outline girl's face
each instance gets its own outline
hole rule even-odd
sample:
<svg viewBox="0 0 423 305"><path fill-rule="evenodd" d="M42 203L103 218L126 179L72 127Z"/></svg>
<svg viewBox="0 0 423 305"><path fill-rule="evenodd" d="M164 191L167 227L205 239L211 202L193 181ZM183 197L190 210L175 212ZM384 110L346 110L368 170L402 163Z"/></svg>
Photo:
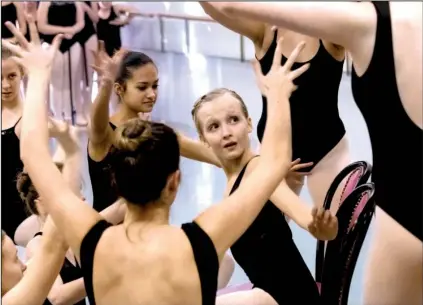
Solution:
<svg viewBox="0 0 423 305"><path fill-rule="evenodd" d="M126 81L125 88L118 84L115 86L116 93L120 96L120 100L132 111L138 113L149 113L152 111L157 99L158 91L158 71L156 67L153 63L149 63L141 67L133 69L131 77Z"/></svg>
<svg viewBox="0 0 423 305"><path fill-rule="evenodd" d="M249 134L252 130L251 119L246 117L242 110L241 104L236 98L229 94L225 94L209 102L205 102L198 110L197 115L201 127L202 139L208 144L219 159L223 161L227 161L237 159L242 156L245 151L250 148Z"/></svg>
<svg viewBox="0 0 423 305"><path fill-rule="evenodd" d="M22 77L22 73L21 69L18 64L16 64L13 60L9 58L10 59L2 60L2 69L1 73L2 79L1 81L2 85L2 100L1 98L2 103L9 103L15 101L18 97L20 93L20 88Z"/></svg>
<svg viewBox="0 0 423 305"><path fill-rule="evenodd" d="M2 271L2 282L1 286L2 294L3 295L14 287L22 278L26 267L20 260L17 255L17 249L12 240L6 235L2 244L2 259L1 263Z"/></svg>

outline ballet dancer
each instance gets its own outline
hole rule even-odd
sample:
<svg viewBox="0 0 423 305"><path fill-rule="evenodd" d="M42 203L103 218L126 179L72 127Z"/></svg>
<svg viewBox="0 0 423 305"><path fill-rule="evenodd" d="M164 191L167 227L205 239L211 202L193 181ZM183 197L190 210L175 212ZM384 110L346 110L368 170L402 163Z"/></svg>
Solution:
<svg viewBox="0 0 423 305"><path fill-rule="evenodd" d="M76 115L81 117L78 120L86 122L86 114L90 111L92 96L92 90L94 70L90 67L94 64L94 54L98 48L98 41L96 32L96 28L98 20L98 6L97 2L89 1L85 1L81 3L85 13L85 25L82 31L76 34L76 39L80 44L82 48L82 59L83 71L82 85L83 98L79 100L82 104L81 107L82 112Z"/></svg>
<svg viewBox="0 0 423 305"><path fill-rule="evenodd" d="M1 195L2 205L2 228L10 238L14 239L16 229L27 217L24 206L15 187L17 174L23 170L23 164L20 158L19 137L21 124L20 123L23 111L23 99L20 92L20 89L24 75L23 67L19 66L16 62L11 59L12 54L9 50L2 47L1 58L2 56L2 68L1 72L2 78L1 85L2 83L1 114L2 118L1 122L2 128L1 138L2 144L1 156L2 166L2 177L1 181L2 189Z"/></svg>
<svg viewBox="0 0 423 305"><path fill-rule="evenodd" d="M289 97L294 88L292 81L303 69L291 71L288 65L273 70L274 77L278 79L278 85L270 87L269 98L270 115L266 127L260 159L254 171L234 193L219 204L212 205L192 222L182 225L181 229L169 225L169 209L176 196L180 179L179 164L180 154L177 136L172 129L163 124L147 122L137 118L130 120L117 128L111 167L119 194L128 207L124 224L112 227L96 212L77 197L63 180L57 168L51 160L48 147L47 113L44 101L54 58L60 42L60 37L47 49L42 49L35 29L31 44L8 22L9 29L14 33L22 47L3 41L3 45L10 49L20 57L15 59L27 68L29 77L27 106L22 119L21 154L25 167L51 216L60 229L76 256L80 258L87 293L91 304L126 304L153 303L180 304L214 304L215 300L219 262L231 245L247 230L264 206L266 200L272 194L289 170L291 154L289 111ZM293 53L288 62L294 62L299 50ZM251 193L253 186L258 190ZM30 28L36 28L32 22Z"/></svg>
<svg viewBox="0 0 423 305"><path fill-rule="evenodd" d="M104 41L107 54L110 56L113 56L115 52L121 49L122 44L121 39L120 28L130 23L135 13L140 13L133 6L116 3L108 2L102 1L104 2L99 2L99 9L98 13L99 19L97 26L98 39Z"/></svg>
<svg viewBox="0 0 423 305"><path fill-rule="evenodd" d="M422 207L422 172L416 169L422 168L422 129L423 125L422 88L422 2L397 2L375 1L373 2L313 2L243 3L239 2L211 3L230 16L241 16L287 28L303 34L325 39L345 47L350 54L353 62L352 81L352 90L354 98L363 116L368 128L373 154L373 171L372 178L376 188L375 198L377 206L373 237L366 265L364 284L364 304L380 305L391 304L420 304L423 298ZM393 166L394 160L409 160L413 166Z"/></svg>
<svg viewBox="0 0 423 305"><path fill-rule="evenodd" d="M316 238L322 240L330 240L336 237L337 231L337 218L327 211L316 216L317 208L311 208L305 203L288 187L285 180L276 189L256 219L249 228L231 248L234 258L249 278L254 287L251 291L236 292L224 295L218 297L216 304L228 305L237 304L253 305L304 304L319 304L320 297L315 281L296 246L292 237L292 233L286 220L284 214L295 221L299 226L308 231ZM243 185L242 181L248 177L255 167L260 158L255 154L250 146L249 134L252 130L252 123L246 106L241 97L233 91L224 88L214 90L203 96L195 103L192 113L200 138L211 147L223 166L228 182L225 195L230 195ZM264 96L269 97L268 87L280 85L272 72L279 67L284 45L278 42L268 77L263 77L258 61L256 67L256 74L259 80L261 91ZM290 113L286 112L282 119L290 121ZM305 71L309 65L303 65L301 69ZM293 63L287 63L288 67Z"/></svg>
<svg viewBox="0 0 423 305"><path fill-rule="evenodd" d="M44 42L51 44L55 34L63 33L65 37L60 47L60 53L56 56L51 86L52 92L51 100L55 117L82 126L86 125L86 121L81 121L81 115L77 116L75 121L74 113L79 114L83 112L81 99L82 99L81 91L82 67L81 62L82 58L81 45L76 41L76 35L85 27L83 3L79 2L55 1L50 2L40 2L37 14L38 28L43 35Z"/></svg>
<svg viewBox="0 0 423 305"><path fill-rule="evenodd" d="M41 305L51 305L46 298L56 278L63 263L66 251L68 247L50 218L49 217L44 228L44 237L38 252L34 256L30 263L26 266L21 262L17 255L17 250L11 238L2 230L1 237L1 265L2 269L1 294L1 300L3 305L18 305L22 304Z"/></svg>
<svg viewBox="0 0 423 305"><path fill-rule="evenodd" d="M310 69L295 82L298 88L290 97L292 121L293 160L299 159L304 163L309 163L310 167L300 171L304 175L311 173L307 177L307 185L314 204L321 207L331 182L341 170L351 163L347 138L344 125L339 115L338 106L338 91L343 72L343 67L345 52L344 48L328 41L308 36L282 28L273 29L269 24L240 17L226 15L210 3L204 2L198 2L209 16L227 28L249 38L254 44L256 57L259 61L262 70L265 74L269 71L275 51L278 37L284 37L283 54L289 54L300 41L306 41L306 46L294 67L297 67L305 63L310 63ZM263 134L268 112L266 98L262 95L263 105L263 110L257 126L258 140L262 140ZM294 184L288 184L298 194L300 193L304 182L304 176L303 179ZM334 202L339 202L339 193L334 198ZM283 55L282 64L286 61L287 55ZM337 205L334 204L332 212L336 212ZM322 100L326 103L315 102Z"/></svg>
<svg viewBox="0 0 423 305"><path fill-rule="evenodd" d="M19 29L24 36L27 32L27 26L25 20L24 8L21 2L1 1L1 12L2 20L1 33L2 39L14 40L14 35L10 31L4 24L6 22L10 22L19 26Z"/></svg>

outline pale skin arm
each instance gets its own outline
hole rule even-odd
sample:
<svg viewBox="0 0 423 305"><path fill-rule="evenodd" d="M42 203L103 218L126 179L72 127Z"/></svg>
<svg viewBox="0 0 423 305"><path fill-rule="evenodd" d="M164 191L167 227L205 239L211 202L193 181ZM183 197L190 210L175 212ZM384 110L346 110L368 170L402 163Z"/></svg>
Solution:
<svg viewBox="0 0 423 305"><path fill-rule="evenodd" d="M371 35L375 28L376 21L374 8L370 3L364 2L341 2L299 1L296 2L207 2L211 5L217 7L224 13L230 16L240 16L254 20L263 22L287 29L313 37L318 37L322 39L344 47L348 50L355 54L362 46L364 41Z"/></svg>
<svg viewBox="0 0 423 305"><path fill-rule="evenodd" d="M86 293L83 278L78 279L65 284L59 275L56 279L47 297L50 302L54 305L71 305L76 303L82 300L86 297ZM40 251L41 242L44 239L40 237L36 237L29 242L26 251L28 260L32 258L34 254Z"/></svg>
<svg viewBox="0 0 423 305"><path fill-rule="evenodd" d="M88 15L93 23L95 24L97 23L99 18L98 15L98 4L95 2L91 2L91 4L89 7L87 4L83 3L81 3L84 7L85 11Z"/></svg>
<svg viewBox="0 0 423 305"><path fill-rule="evenodd" d="M89 135L89 151L105 151L109 149L112 139L113 131L109 123L109 103L113 90L114 82L124 54L125 53L120 51L111 58L106 54L104 42L100 41L99 44L99 48L95 55L95 64L93 67L98 74L100 79L99 84L100 82L98 93L94 101L90 114L91 122L88 129Z"/></svg>
<svg viewBox="0 0 423 305"><path fill-rule="evenodd" d="M20 32L24 35L27 33L27 26L26 19L24 13L24 8L23 3L17 2L13 2L14 6L15 5L17 13L17 18Z"/></svg>
<svg viewBox="0 0 423 305"><path fill-rule="evenodd" d="M211 149L201 142L197 140L192 139L180 133L177 133L179 145L180 145L180 153L183 157L194 160L211 164L221 168L220 162L217 158Z"/></svg>
<svg viewBox="0 0 423 305"><path fill-rule="evenodd" d="M75 2L76 10L76 24L72 27L73 29L73 34L75 34L81 31L85 26L84 10L81 2Z"/></svg>
<svg viewBox="0 0 423 305"><path fill-rule="evenodd" d="M2 297L2 304L7 305L42 305L44 302L62 266L66 251L67 246L63 241L59 233L50 218L48 219L45 226L45 237L41 243L39 251L36 253L28 266L24 276L20 282L11 290Z"/></svg>
<svg viewBox="0 0 423 305"><path fill-rule="evenodd" d="M59 145L53 157L53 162L63 162L63 166L62 173L63 178L67 183L76 195L81 196L80 192L81 184L81 173L82 157L82 153L78 144L78 140L76 130L71 127L66 126L66 123L57 121L53 119L50 119L51 129L62 130L67 128L71 128L70 130L66 131L59 132L56 137Z"/></svg>
<svg viewBox="0 0 423 305"><path fill-rule="evenodd" d="M325 235L325 239L331 240L336 236L337 219L328 211L313 209L298 196L287 184L285 180L279 184L274 193L270 196L270 200L274 205L303 229L307 231L313 235L317 233L315 225L317 223L319 228L321 228L327 232L331 230L335 235ZM245 173L245 177L248 177L257 165L260 157L255 157L249 164ZM319 235L320 238L323 235Z"/></svg>
<svg viewBox="0 0 423 305"><path fill-rule="evenodd" d="M59 36L53 41L52 46L47 49L43 49L39 40L37 29L34 22L30 22L29 26L33 42L29 45L27 41L11 23L6 23L19 42L20 47L3 41L3 45L20 56L16 60L28 69L27 107L23 111L20 142L21 158L27 171L31 177L33 183L43 200L50 216L52 217L76 256L79 260L79 252L82 239L95 223L102 219L100 215L82 201L71 189L64 180L52 160L49 150L48 139L49 139L47 110L45 102L51 75L51 68L54 57L61 42Z"/></svg>
<svg viewBox="0 0 423 305"><path fill-rule="evenodd" d="M212 5L208 2L199 2L203 9L206 14L223 26L239 34L247 37L257 46L261 47L263 40L265 34L266 26L263 22L258 22L250 19L234 16L228 16L223 13L216 7Z"/></svg>
<svg viewBox="0 0 423 305"><path fill-rule="evenodd" d="M45 2L41 1L39 5L39 7L37 11L37 22L38 30L43 34L49 35L53 35L61 33L68 34L74 34L74 30L70 27L65 27L52 25L48 24L48 11L50 6L50 2Z"/></svg>
<svg viewBox="0 0 423 305"><path fill-rule="evenodd" d="M63 233L71 248L79 260L79 251L82 240L91 227L103 218L80 199L67 184L62 177L59 171L52 161L48 149L47 114L46 104L44 102L50 77L49 73L40 71L36 74L29 74L29 79L27 93L27 106L24 110L21 135L21 157L29 174L35 186L43 200L51 217L53 218L59 229Z"/></svg>
<svg viewBox="0 0 423 305"><path fill-rule="evenodd" d="M100 83L100 87L97 95L92 106L91 112L90 114L91 118L91 122L88 129L89 131L89 145L96 146L108 141L111 137L112 131L111 127L109 125L109 102L113 89L113 80L106 78L101 78Z"/></svg>

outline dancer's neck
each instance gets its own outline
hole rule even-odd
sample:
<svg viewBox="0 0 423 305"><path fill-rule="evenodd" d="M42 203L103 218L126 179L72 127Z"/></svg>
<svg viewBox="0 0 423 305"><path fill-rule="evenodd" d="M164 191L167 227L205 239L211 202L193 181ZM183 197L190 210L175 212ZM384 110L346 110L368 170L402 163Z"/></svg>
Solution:
<svg viewBox="0 0 423 305"><path fill-rule="evenodd" d="M256 154L250 149L247 149L239 158L232 160L220 160L223 169L225 173L229 180L232 176L237 176L245 166Z"/></svg>

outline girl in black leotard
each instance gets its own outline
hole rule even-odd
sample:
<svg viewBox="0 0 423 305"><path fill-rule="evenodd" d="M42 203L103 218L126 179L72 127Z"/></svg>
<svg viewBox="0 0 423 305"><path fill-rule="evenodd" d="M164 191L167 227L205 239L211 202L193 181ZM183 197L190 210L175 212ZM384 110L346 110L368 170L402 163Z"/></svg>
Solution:
<svg viewBox="0 0 423 305"><path fill-rule="evenodd" d="M260 214L249 228L230 249L236 261L248 276L255 289L250 291L238 292L218 297L216 304L227 305L235 304L256 305L287 304L298 305L307 304L311 305L319 303L319 295L316 284L293 240L291 231L285 219L284 212L301 227L311 232L316 238L324 240L334 238L337 232L336 219L327 211L324 216L327 222L318 227L323 231L315 232L310 225L314 222L311 209L283 182L276 190L267 202ZM196 103L192 112L200 137L210 146L218 157L228 178L227 195L231 194L237 190L254 168L259 158L256 158L250 146L249 137L251 130L251 123L246 106L239 95L229 89L216 89L201 97ZM253 188L250 193L256 192L258 188Z"/></svg>
<svg viewBox="0 0 423 305"><path fill-rule="evenodd" d="M1 24L2 22L1 29L1 35L2 39L6 39L13 40L13 35L10 31L4 24L4 23L9 21L16 25L18 23L20 32L24 35L27 33L27 26L25 20L24 9L22 3L18 2L14 2L2 1L1 4L1 17L2 15Z"/></svg>
<svg viewBox="0 0 423 305"><path fill-rule="evenodd" d="M63 233L76 256L80 258L87 292L91 305L107 303L132 305L140 303L210 305L215 303L219 260L255 219L269 197L289 170L291 146L290 139L290 124L285 120L289 115L289 97L294 88L292 82L303 70L290 71L290 65L281 68L277 63L271 72L281 81L280 85L269 88L269 107L274 115L270 116L264 138L261 157L255 170L234 194L203 212L195 221L185 224L180 228L169 225L170 206L176 197L180 179L179 162L180 156L177 136L172 129L163 124L147 122L137 118L131 120L118 127L115 133L111 167L118 193L128 206L124 224L112 227L96 212L77 197L64 181L50 157L47 144L47 125L46 106L44 102L49 75L48 67L52 64L54 52L44 50L34 42L29 52L23 52L22 47L14 47L9 43L5 43L6 47L14 49L20 56L29 72L28 101L22 120L22 158L25 166L50 215ZM299 48L288 61L293 62L300 51ZM254 193L249 192L253 186L258 187ZM25 41L20 38L20 44L25 45Z"/></svg>
<svg viewBox="0 0 423 305"><path fill-rule="evenodd" d="M300 159L302 163L308 163L312 165L301 171L303 176L308 172L313 173L307 177L307 186L313 201L317 206L321 206L331 183L338 173L350 163L348 142L345 136L345 129L338 110L338 92L343 70L345 49L326 40L307 36L285 29L272 30L271 25L237 16L227 16L215 7L213 3L200 2L204 10L208 15L227 28L247 37L254 43L256 56L259 61L263 73L267 73L270 68L275 50L278 37L284 37L284 46L282 64L299 41L306 41L307 45L304 52L294 67L300 66L305 63L310 63L310 69L295 81L299 88L293 94L290 100L291 104L293 156L293 160ZM261 142L268 114L266 99L263 95L263 110L257 126L257 132L258 138ZM300 194L304 181L304 177L298 181L286 181L296 193ZM335 202L339 201L339 194L335 194ZM334 213L337 205L332 205Z"/></svg>
<svg viewBox="0 0 423 305"><path fill-rule="evenodd" d="M93 193L93 206L95 210L99 211L109 206L116 201L117 197L116 191L111 186L111 179L107 169L110 164L109 152L113 142L113 130L130 119L138 117L139 113L150 113L157 99L159 81L157 68L152 59L143 53L130 51L123 54L119 54L112 59L106 55L101 43L101 48L99 56L104 59L96 69L101 77L99 91L92 108L91 115L91 124L89 132L88 155L88 163ZM178 133L178 138L182 156L219 165L218 161L211 151L204 145L197 141L192 140ZM109 117L109 102L112 94L113 86L119 99L118 111Z"/></svg>
<svg viewBox="0 0 423 305"><path fill-rule="evenodd" d="M94 71L91 66L94 64L94 58L93 54L97 51L98 43L96 28L98 20L98 3L91 1L84 1L82 4L85 14L85 25L82 31L77 34L75 38L80 44L82 48L82 88L84 88L82 102L83 103L82 112L76 115L82 116L79 120L86 121L86 116L88 113L91 106L93 78Z"/></svg>
<svg viewBox="0 0 423 305"><path fill-rule="evenodd" d="M420 304L423 297L423 249L422 245L423 235L422 187L423 181L422 168L422 139L423 117L422 105L423 97L422 82L422 16L423 6L422 2L401 2L389 1L328 3L300 2L256 3L224 3L222 9L232 16L241 16L284 27L312 36L325 38L345 47L351 55L353 61L352 86L354 98L363 115L369 131L373 155L373 171L372 178L376 188L375 198L377 205L375 230L364 280L365 286L363 303L375 305L394 304ZM404 160L411 166L400 166ZM212 5L220 5L216 1Z"/></svg>
<svg viewBox="0 0 423 305"><path fill-rule="evenodd" d="M60 52L57 57L53 67L52 88L52 93L51 100L55 117L80 125L86 125L86 122L80 120L81 115L75 116L77 114L83 113L81 89L82 69L81 63L82 59L81 47L76 38L78 33L84 28L84 11L81 2L52 1L54 2L40 2L37 19L39 31L43 34L43 41L50 44L56 34L63 33L65 36L60 47Z"/></svg>
<svg viewBox="0 0 423 305"><path fill-rule="evenodd" d="M12 54L9 50L2 48L2 99L1 97L2 107L1 111L2 117L2 129L1 138L2 144L1 155L2 167L1 180L2 224L2 228L13 240L17 228L21 222L27 218L24 206L15 187L17 175L23 169L23 165L20 159L20 143L19 139L23 102L20 92L20 87L22 83L23 73L23 69L10 58Z"/></svg>
<svg viewBox="0 0 423 305"><path fill-rule="evenodd" d="M134 7L110 2L99 2L99 8L100 8L98 13L99 19L97 26L98 39L104 41L107 54L111 56L120 49L122 45L121 40L121 36L120 31L121 27L127 25L132 20L133 14L138 12Z"/></svg>

